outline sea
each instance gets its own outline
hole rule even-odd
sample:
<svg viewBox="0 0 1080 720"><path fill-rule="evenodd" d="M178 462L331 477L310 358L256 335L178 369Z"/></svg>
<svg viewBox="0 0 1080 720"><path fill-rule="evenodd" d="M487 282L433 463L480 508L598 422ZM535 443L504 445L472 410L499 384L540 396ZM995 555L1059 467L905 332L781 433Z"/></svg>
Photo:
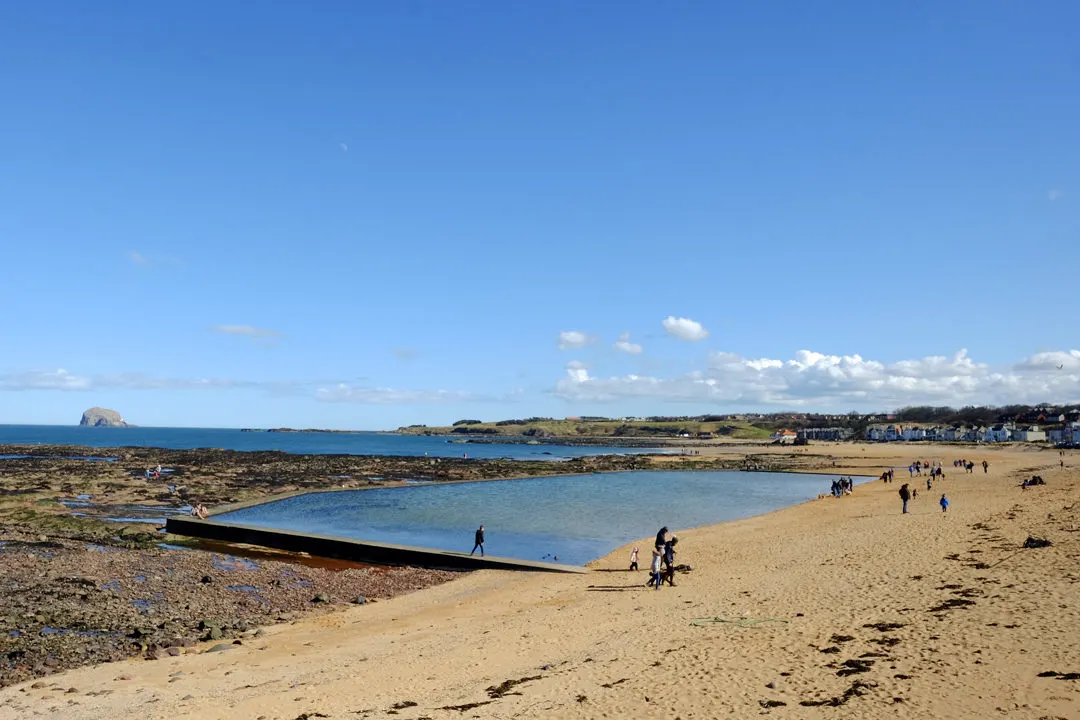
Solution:
<svg viewBox="0 0 1080 720"><path fill-rule="evenodd" d="M152 447L178 450L208 448L244 451L279 451L297 454L323 454L464 457L483 459L554 460L605 454L634 454L671 452L667 450L643 448L621 448L606 446L575 446L552 444L465 442L465 438L405 435L375 432L286 432L246 431L238 429L136 427L122 428L107 428L71 426L0 425L0 444L37 444L82 446L91 448Z"/></svg>
<svg viewBox="0 0 1080 720"><path fill-rule="evenodd" d="M583 565L637 538L652 537L662 525L677 533L684 529L762 514L811 499L828 490L833 476L808 474L729 471L632 471L624 472L449 484L419 484L406 487L304 494L213 516L213 520L366 540L466 552L472 548L474 531L482 523L485 527L487 553L491 555ZM641 546L641 567L648 565L651 549L647 543Z"/></svg>

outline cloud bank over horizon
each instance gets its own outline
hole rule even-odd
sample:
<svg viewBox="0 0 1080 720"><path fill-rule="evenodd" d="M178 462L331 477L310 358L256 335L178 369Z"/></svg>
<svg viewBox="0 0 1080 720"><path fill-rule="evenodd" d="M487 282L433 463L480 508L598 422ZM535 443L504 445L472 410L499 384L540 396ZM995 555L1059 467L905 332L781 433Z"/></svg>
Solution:
<svg viewBox="0 0 1080 720"><path fill-rule="evenodd" d="M710 351L705 369L667 375L633 373L609 376L592 373L591 366L577 359L564 364L564 376L541 394L562 400L569 407L616 404L630 409L672 404L712 409L755 410L806 409L828 411L880 411L911 405L990 405L1080 402L1080 350L1041 352L1001 367L975 361L964 349L950 356L932 356L886 363L853 355L832 355L801 349L789 359L748 358L732 352ZM529 399L525 390L392 387L343 381L280 380L273 381L227 378L182 378L156 377L140 373L82 374L56 369L0 373L0 392L82 392L113 390L231 391L242 389L260 391L273 396L308 398L323 403L347 403L365 405L431 405L520 403ZM635 357L636 351L619 349ZM629 344L628 335L619 340Z"/></svg>
<svg viewBox="0 0 1080 720"><path fill-rule="evenodd" d="M973 361L964 349L950 357L934 356L885 364L856 355L836 356L800 349L792 359L746 358L731 352L710 352L707 368L666 377L635 374L607 377L592 376L584 364L572 361L565 366L565 376L553 388L553 395L573 403L622 403L649 401L734 407L752 409L803 408L829 410L881 410L912 405L989 405L1080 402L1080 350L1039 353L1002 368Z"/></svg>

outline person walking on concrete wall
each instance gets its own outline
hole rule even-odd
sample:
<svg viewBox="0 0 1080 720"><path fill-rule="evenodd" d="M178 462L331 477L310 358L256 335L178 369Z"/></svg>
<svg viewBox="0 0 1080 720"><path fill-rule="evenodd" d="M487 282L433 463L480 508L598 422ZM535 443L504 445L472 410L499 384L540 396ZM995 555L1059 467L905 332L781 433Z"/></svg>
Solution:
<svg viewBox="0 0 1080 720"><path fill-rule="evenodd" d="M475 542L474 547L470 553L470 556L474 554L477 548L480 549L482 558L484 555L484 546L485 537L483 524L475 531Z"/></svg>

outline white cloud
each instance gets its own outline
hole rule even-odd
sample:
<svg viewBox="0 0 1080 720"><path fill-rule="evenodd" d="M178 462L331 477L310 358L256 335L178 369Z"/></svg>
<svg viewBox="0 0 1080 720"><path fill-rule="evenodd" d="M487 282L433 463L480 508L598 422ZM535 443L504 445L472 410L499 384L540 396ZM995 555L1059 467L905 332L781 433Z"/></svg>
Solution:
<svg viewBox="0 0 1080 720"><path fill-rule="evenodd" d="M614 344L615 349L628 354L640 354L643 350L642 345L630 342L630 333L622 333Z"/></svg>
<svg viewBox="0 0 1080 720"><path fill-rule="evenodd" d="M52 371L37 370L0 374L0 390L13 391L46 390L73 391L84 391L104 389L153 390L170 389L226 389L246 387L280 386L280 383L266 383L210 378L179 379L171 378L157 378L138 373L122 373L79 376L62 369Z"/></svg>
<svg viewBox="0 0 1080 720"><path fill-rule="evenodd" d="M706 339L710 333L699 323L693 320L686 318L670 316L661 322L665 330L668 334L682 340L694 342Z"/></svg>
<svg viewBox="0 0 1080 720"><path fill-rule="evenodd" d="M144 255L137 251L131 251L128 256L133 263L137 265L143 266L147 265L149 261Z"/></svg>
<svg viewBox="0 0 1080 720"><path fill-rule="evenodd" d="M575 360L567 363L566 368L568 376L575 382L582 383L586 383L590 381L587 367L584 363Z"/></svg>
<svg viewBox="0 0 1080 720"><path fill-rule="evenodd" d="M339 142L339 146L343 153L348 153L349 149L349 148L348 144L344 142Z"/></svg>
<svg viewBox="0 0 1080 720"><path fill-rule="evenodd" d="M343 383L330 387L317 389L315 393L316 399L323 402L343 402L361 404L389 405L394 404L437 404L451 402L461 402L476 401L486 399L461 391L437 389L431 390L402 389L354 386Z"/></svg>
<svg viewBox="0 0 1080 720"><path fill-rule="evenodd" d="M89 389L91 385L90 378L74 375L63 369L58 369L54 371L42 371L38 370L4 374L0 374L0 390L14 391L33 390L60 390L73 391Z"/></svg>
<svg viewBox="0 0 1080 720"><path fill-rule="evenodd" d="M259 328L248 325L219 325L212 328L215 332L229 335L259 339L277 339L282 337L282 333L274 330Z"/></svg>
<svg viewBox="0 0 1080 720"><path fill-rule="evenodd" d="M576 349L592 343L595 340L590 336L580 331L571 330L560 332L558 339L558 345L559 349Z"/></svg>
<svg viewBox="0 0 1080 720"><path fill-rule="evenodd" d="M1048 192L1048 199L1052 202L1057 200L1063 195L1058 189L1053 189Z"/></svg>
<svg viewBox="0 0 1080 720"><path fill-rule="evenodd" d="M610 402L629 399L720 404L745 408L771 407L843 411L853 409L882 410L914 404L952 405L1057 402L1080 402L1080 350L1039 354L1007 367L995 367L974 362L963 350L950 357L935 356L886 364L855 355L837 356L799 350L792 359L745 358L733 353L712 353L707 369L670 377L632 375L604 378L592 377L582 365L567 365L565 377L557 383L554 393L564 399L585 402Z"/></svg>
<svg viewBox="0 0 1080 720"><path fill-rule="evenodd" d="M1073 350L1066 352L1059 351L1038 353L1031 356L1015 366L1018 371L1052 371L1057 370L1080 371L1080 350Z"/></svg>

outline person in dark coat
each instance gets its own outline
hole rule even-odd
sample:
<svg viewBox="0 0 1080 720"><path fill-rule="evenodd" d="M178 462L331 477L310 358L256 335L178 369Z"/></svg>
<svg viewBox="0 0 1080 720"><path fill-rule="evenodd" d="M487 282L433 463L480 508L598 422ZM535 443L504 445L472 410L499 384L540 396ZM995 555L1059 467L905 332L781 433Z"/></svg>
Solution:
<svg viewBox="0 0 1080 720"><path fill-rule="evenodd" d="M908 513L908 505L911 495L908 484L903 484L899 490L899 495L903 502L903 513Z"/></svg>
<svg viewBox="0 0 1080 720"><path fill-rule="evenodd" d="M675 587L674 578L674 560L676 552L675 547L679 540L675 535L670 540L665 543L663 553L663 560L666 572L666 578L670 586Z"/></svg>
<svg viewBox="0 0 1080 720"><path fill-rule="evenodd" d="M482 557L484 556L484 526L482 525L475 531L475 542L474 547L470 553L471 556L479 547Z"/></svg>
<svg viewBox="0 0 1080 720"><path fill-rule="evenodd" d="M667 526L663 526L658 532L656 536L655 547L662 550L666 542L666 536L668 532Z"/></svg>

